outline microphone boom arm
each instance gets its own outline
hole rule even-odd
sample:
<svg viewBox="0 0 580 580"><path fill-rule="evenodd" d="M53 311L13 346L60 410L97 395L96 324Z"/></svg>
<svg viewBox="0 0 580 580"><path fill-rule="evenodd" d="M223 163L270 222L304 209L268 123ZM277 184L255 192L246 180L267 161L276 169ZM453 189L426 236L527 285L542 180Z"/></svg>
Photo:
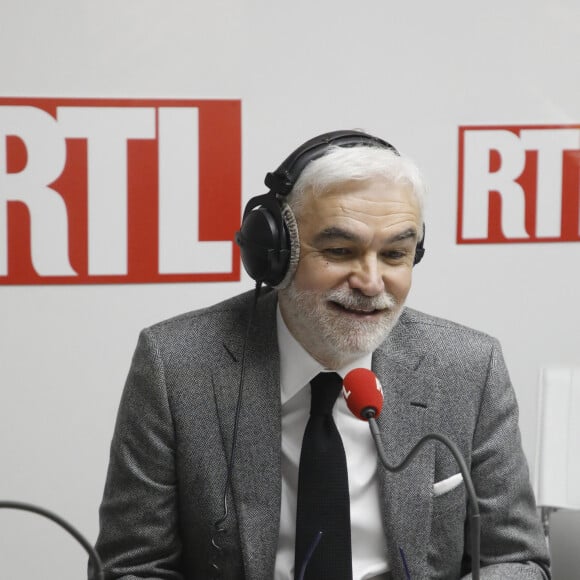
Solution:
<svg viewBox="0 0 580 580"><path fill-rule="evenodd" d="M388 461L383 448L380 432L375 416L375 410L371 408L363 412L368 421L370 430L381 462L388 471L397 472L405 469L421 448L427 441L432 440L438 441L446 446L455 458L463 477L469 501L471 526L471 533L470 537L471 543L472 579L479 580L480 576L480 516L476 493L465 461L455 444L446 436L436 433L430 433L421 438L402 461L397 465L391 465Z"/></svg>

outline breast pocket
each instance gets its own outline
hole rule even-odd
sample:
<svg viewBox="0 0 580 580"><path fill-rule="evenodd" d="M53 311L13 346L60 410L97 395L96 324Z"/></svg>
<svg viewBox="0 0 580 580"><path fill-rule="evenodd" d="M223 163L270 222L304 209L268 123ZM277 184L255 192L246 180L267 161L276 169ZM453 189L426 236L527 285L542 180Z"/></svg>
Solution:
<svg viewBox="0 0 580 580"><path fill-rule="evenodd" d="M430 572L428 576L431 579L440 579L459 578L460 568L464 543L464 535L466 511L466 490L462 479L458 478L453 479L447 478L451 481L443 480L434 484L432 498L432 514L430 539L428 551L428 565Z"/></svg>
<svg viewBox="0 0 580 580"><path fill-rule="evenodd" d="M433 519L451 510L455 509L465 515L466 490L461 473L458 473L440 481L434 483L432 496L433 506Z"/></svg>

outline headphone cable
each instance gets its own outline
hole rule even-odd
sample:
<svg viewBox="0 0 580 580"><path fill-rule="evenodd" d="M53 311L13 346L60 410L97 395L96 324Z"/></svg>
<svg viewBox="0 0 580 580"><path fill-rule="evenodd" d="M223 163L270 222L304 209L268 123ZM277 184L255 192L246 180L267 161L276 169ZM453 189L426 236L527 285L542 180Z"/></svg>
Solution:
<svg viewBox="0 0 580 580"><path fill-rule="evenodd" d="M222 548L216 539L216 535L225 532L226 528L222 527L228 516L229 512L227 499L227 495L231 485L238 429L243 397L243 387L245 372L245 366L247 346L257 307L257 303L260 293L262 282L257 280L255 287L243 344L241 361L240 380L238 386L238 391L234 419L230 456L228 460L227 471L223 497L223 514L214 524L214 532L211 538L211 544L218 552L218 556L221 556ZM221 570L218 563L214 561L211 565L215 574L219 577Z"/></svg>

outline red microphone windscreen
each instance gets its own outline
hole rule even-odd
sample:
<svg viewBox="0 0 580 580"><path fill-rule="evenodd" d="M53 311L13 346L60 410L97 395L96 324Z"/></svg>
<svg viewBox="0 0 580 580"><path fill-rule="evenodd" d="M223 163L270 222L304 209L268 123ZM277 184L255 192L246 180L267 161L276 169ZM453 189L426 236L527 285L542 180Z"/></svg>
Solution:
<svg viewBox="0 0 580 580"><path fill-rule="evenodd" d="M350 371L345 377L343 383L343 395L350 410L357 418L364 420L369 420L361 413L369 408L373 409L376 417L381 413L383 401L383 394L382 387L378 379L374 373L368 369L362 368L357 368Z"/></svg>

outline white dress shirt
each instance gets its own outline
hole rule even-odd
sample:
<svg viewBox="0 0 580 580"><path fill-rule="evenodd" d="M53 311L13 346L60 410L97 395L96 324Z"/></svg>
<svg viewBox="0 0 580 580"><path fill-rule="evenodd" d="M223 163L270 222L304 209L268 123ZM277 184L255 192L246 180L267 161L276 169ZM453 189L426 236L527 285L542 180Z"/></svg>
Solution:
<svg viewBox="0 0 580 580"><path fill-rule="evenodd" d="M280 379L282 412L281 501L280 529L275 567L275 580L294 580L294 553L299 462L302 441L310 410L310 380L325 369L303 349L290 333L278 308L277 317L277 330L280 353ZM382 523L377 476L377 455L367 423L354 417L348 409L343 397L339 396L333 410L333 416L343 442L347 461L350 501L353 580L381 579L389 569ZM361 367L371 369L372 352L353 363L337 371L343 378L350 369Z"/></svg>

